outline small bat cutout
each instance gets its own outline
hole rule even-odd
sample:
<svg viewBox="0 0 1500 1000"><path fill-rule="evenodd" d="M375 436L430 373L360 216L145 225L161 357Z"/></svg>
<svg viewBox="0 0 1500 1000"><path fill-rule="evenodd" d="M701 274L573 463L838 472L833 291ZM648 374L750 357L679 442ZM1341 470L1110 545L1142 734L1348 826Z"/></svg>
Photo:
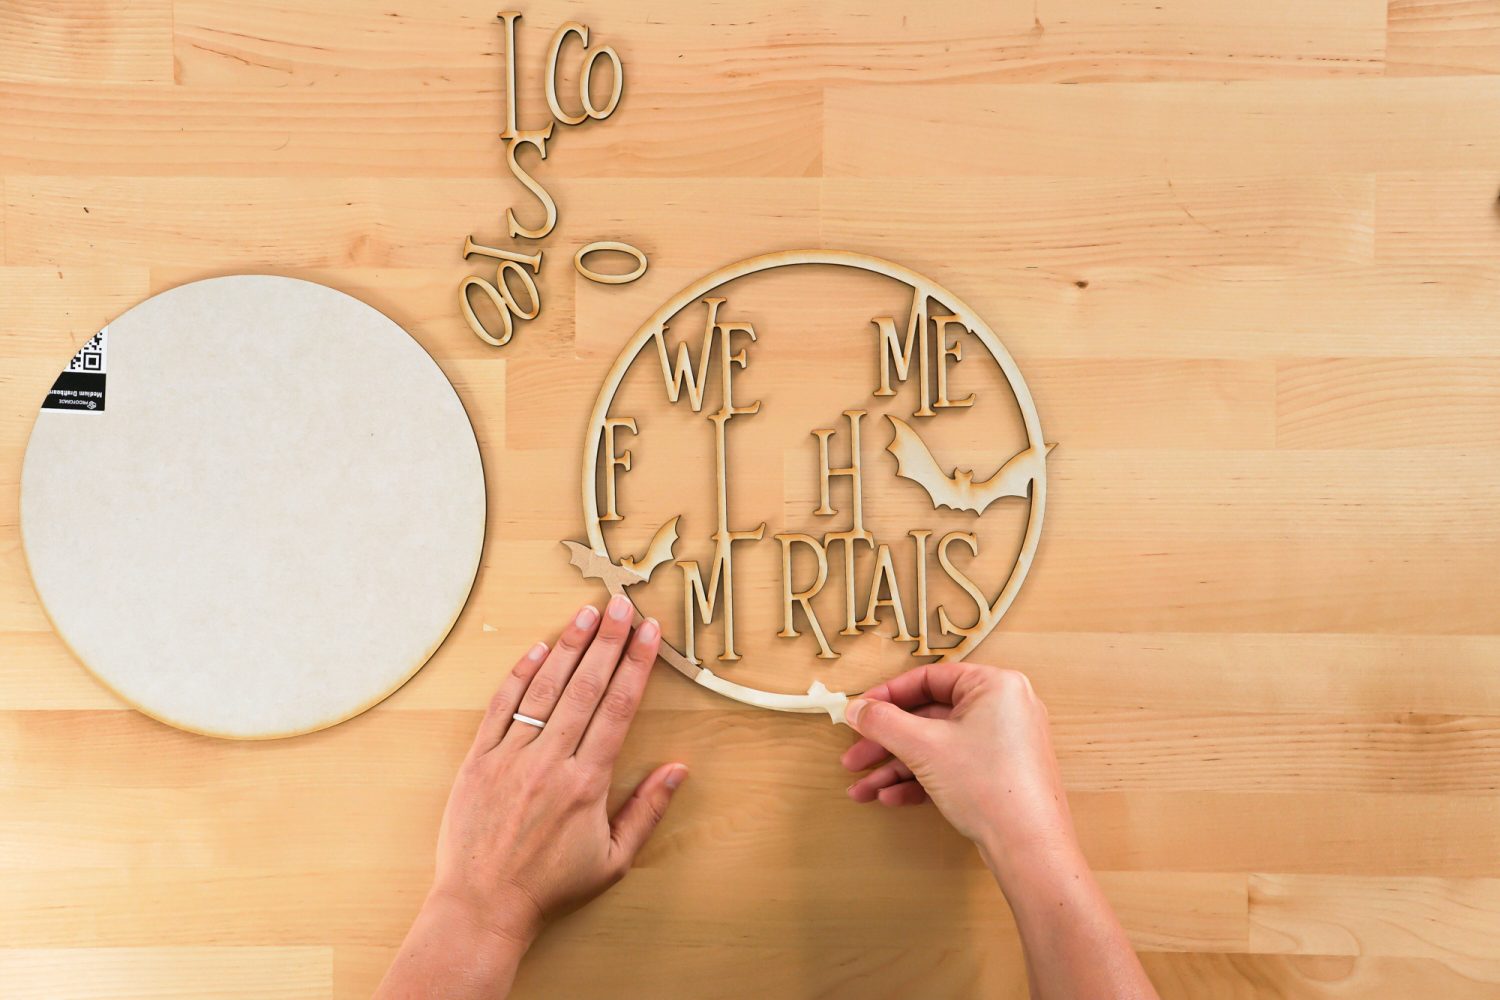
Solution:
<svg viewBox="0 0 1500 1000"><path fill-rule="evenodd" d="M886 449L897 459L897 475L917 482L927 491L935 508L948 507L955 510L969 510L981 515L993 500L1005 497L1027 497L1031 482L1043 472L1045 457L1056 445L1048 442L1040 452L1034 447L1029 447L1011 458L989 479L975 483L972 470L955 468L951 475L942 470L919 435L900 418L887 414L893 426L893 437Z"/></svg>
<svg viewBox="0 0 1500 1000"><path fill-rule="evenodd" d="M645 555L638 560L629 556L623 557L618 565L586 545L572 540L565 540L561 543L569 550L569 564L577 567L585 579L598 578L612 591L617 587L622 589L648 580L656 567L672 558L674 545L678 539L677 526L681 515L673 517L658 529L647 548Z"/></svg>

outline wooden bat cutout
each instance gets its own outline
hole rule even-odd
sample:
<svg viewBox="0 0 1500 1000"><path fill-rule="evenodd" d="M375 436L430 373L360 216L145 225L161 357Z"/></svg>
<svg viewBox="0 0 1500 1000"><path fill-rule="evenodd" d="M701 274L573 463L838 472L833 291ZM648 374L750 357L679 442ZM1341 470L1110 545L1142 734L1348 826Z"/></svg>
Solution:
<svg viewBox="0 0 1500 1000"><path fill-rule="evenodd" d="M618 565L602 554L577 541L563 539L562 544L570 551L569 563L579 569L584 579L598 578L613 592L618 588L622 589L648 580L657 566L672 559L675 545L678 539L677 525L681 518L678 514L658 528L645 553L639 560L629 556L623 557Z"/></svg>
<svg viewBox="0 0 1500 1000"><path fill-rule="evenodd" d="M622 557L620 561L621 566L639 574L643 580L648 579L656 567L673 558L673 550L678 539L678 525L681 515L676 515L666 522L658 529L648 546L644 555L639 559L628 556Z"/></svg>
<svg viewBox="0 0 1500 1000"><path fill-rule="evenodd" d="M1004 497L1025 497L1029 494L1031 482L1042 473L1045 456L1056 446L1049 442L1040 453L1032 446L1010 458L990 479L974 483L972 470L955 468L952 474L944 472L918 434L900 418L886 414L893 426L893 437L886 449L897 459L897 475L917 482L927 491L935 508L948 507L955 510L969 510L981 514L995 500Z"/></svg>

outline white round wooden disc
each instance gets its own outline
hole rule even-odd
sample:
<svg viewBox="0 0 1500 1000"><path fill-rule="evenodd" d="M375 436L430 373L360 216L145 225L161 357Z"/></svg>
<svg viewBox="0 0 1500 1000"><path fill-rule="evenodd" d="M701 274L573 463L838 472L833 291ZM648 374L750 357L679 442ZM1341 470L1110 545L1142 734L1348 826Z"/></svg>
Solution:
<svg viewBox="0 0 1500 1000"><path fill-rule="evenodd" d="M23 464L21 504L23 546L40 598L63 640L100 680L141 711L179 728L229 738L269 738L308 732L343 721L382 700L413 675L444 639L466 600L479 564L486 515L484 481L475 435L455 391L422 347L386 316L348 295L311 282L271 276L234 276L195 282L152 297L111 323L70 365L38 414Z"/></svg>

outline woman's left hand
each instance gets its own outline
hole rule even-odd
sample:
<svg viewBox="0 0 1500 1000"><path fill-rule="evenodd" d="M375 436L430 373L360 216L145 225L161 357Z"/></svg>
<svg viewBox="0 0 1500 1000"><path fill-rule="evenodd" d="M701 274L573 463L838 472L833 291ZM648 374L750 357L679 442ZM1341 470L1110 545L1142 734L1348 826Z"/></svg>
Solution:
<svg viewBox="0 0 1500 1000"><path fill-rule="evenodd" d="M378 996L415 996L402 987L423 982L432 990L434 973L463 969L464 983L442 982L445 997L504 994L519 958L548 919L584 903L623 878L688 773L683 763L667 763L655 769L611 818L606 805L615 762L640 701L660 643L660 627L650 618L632 633L633 606L626 597L614 597L602 617L593 607L583 607L552 649L540 642L517 664L493 698L455 781L442 822L434 887ZM546 722L542 728L513 719L513 712Z"/></svg>

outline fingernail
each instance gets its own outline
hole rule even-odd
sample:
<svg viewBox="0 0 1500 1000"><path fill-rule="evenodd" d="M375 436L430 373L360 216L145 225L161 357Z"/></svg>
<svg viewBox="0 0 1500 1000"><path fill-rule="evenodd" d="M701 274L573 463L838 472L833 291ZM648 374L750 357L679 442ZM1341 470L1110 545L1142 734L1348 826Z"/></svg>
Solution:
<svg viewBox="0 0 1500 1000"><path fill-rule="evenodd" d="M628 598L622 595L613 596L607 606L607 614L612 620L619 621L625 620L631 615L632 605Z"/></svg>
<svg viewBox="0 0 1500 1000"><path fill-rule="evenodd" d="M547 653L548 647L545 642L538 642L531 648L527 654L527 659L533 662L541 662Z"/></svg>
<svg viewBox="0 0 1500 1000"><path fill-rule="evenodd" d="M656 619L652 618L647 618L643 624L637 628L637 636L640 642L650 642L656 639L660 633L660 626Z"/></svg>
<svg viewBox="0 0 1500 1000"><path fill-rule="evenodd" d="M848 722L852 724L857 724L866 707L867 702L863 699L855 699L848 702L845 711L845 717Z"/></svg>
<svg viewBox="0 0 1500 1000"><path fill-rule="evenodd" d="M575 619L575 626L579 628L586 628L592 625L600 613L591 605L585 605L578 613Z"/></svg>
<svg viewBox="0 0 1500 1000"><path fill-rule="evenodd" d="M665 786L670 790L675 790L688 778L688 768L683 765L677 765L670 769L664 781Z"/></svg>

